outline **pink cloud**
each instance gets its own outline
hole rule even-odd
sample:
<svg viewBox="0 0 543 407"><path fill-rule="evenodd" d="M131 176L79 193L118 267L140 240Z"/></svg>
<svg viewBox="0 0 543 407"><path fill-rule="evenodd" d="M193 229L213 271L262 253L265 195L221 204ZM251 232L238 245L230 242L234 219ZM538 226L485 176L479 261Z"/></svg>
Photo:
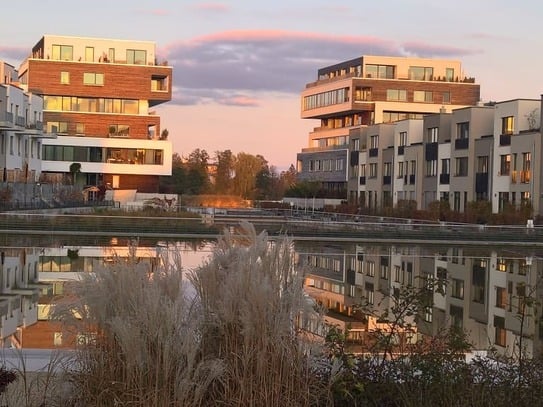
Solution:
<svg viewBox="0 0 543 407"><path fill-rule="evenodd" d="M256 98L252 98L248 96L241 95L234 96L217 100L218 103L221 104L233 106L254 107L259 106L258 100Z"/></svg>
<svg viewBox="0 0 543 407"><path fill-rule="evenodd" d="M153 9L155 10L150 10L150 14L157 16L164 16L169 14L170 13L166 10L162 9Z"/></svg>

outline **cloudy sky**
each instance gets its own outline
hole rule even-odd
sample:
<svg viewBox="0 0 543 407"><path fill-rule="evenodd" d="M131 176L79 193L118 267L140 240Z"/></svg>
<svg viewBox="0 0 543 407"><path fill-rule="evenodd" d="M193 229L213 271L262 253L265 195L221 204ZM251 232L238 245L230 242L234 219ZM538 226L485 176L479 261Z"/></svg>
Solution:
<svg viewBox="0 0 543 407"><path fill-rule="evenodd" d="M16 66L27 56L31 47L45 34L67 35L156 41L158 55L167 60L174 70L173 100L157 109L162 117L162 127L168 128L176 153L187 155L196 148L206 149L210 154L227 149L262 155L273 165L283 169L296 162L296 153L306 146L308 133L318 123L300 119L300 93L307 82L315 81L318 68L364 55L419 56L461 60L466 76L473 76L481 86L482 99L498 101L519 98L539 98L543 90L543 29L541 23L543 3L538 0L507 1L503 0L457 0L453 2L431 2L427 0L383 0L370 2L365 0L233 0L211 1L159 0L97 0L89 1L59 0L27 0L23 2L10 1L2 5L0 31L0 58Z"/></svg>

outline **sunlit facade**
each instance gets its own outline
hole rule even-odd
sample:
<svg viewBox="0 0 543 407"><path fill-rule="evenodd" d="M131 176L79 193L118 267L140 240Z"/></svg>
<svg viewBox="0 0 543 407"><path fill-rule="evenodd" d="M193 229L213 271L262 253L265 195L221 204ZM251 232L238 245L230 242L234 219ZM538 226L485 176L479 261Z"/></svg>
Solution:
<svg viewBox="0 0 543 407"><path fill-rule="evenodd" d="M46 180L52 182L62 182L63 177L70 172L70 164L75 163L82 164L78 181L84 185L105 185L115 189L133 189L143 192L158 192L158 176L171 174L172 144L161 135L160 118L152 108L171 99L172 69L167 63L157 61L154 42L45 35L32 49L31 55L19 67L19 81L29 90L44 96L43 118L45 131L59 136L44 142L42 170Z"/></svg>
<svg viewBox="0 0 543 407"><path fill-rule="evenodd" d="M307 84L301 95L301 117L305 119L315 119L320 121L320 125L310 132L308 138L308 146L298 154L297 165L299 180L318 182L329 197L346 199L349 161L349 131L358 127L409 119L421 119L424 115L441 111L449 112L456 108L473 105L479 101L480 95L479 85L471 78L465 76L459 61L416 58L363 56L358 58L327 67L318 70L317 81Z"/></svg>

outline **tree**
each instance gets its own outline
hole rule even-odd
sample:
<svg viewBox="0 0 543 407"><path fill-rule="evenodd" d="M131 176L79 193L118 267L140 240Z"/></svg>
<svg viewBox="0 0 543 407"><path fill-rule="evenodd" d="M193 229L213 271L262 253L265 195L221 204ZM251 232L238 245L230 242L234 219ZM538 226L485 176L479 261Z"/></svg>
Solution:
<svg viewBox="0 0 543 407"><path fill-rule="evenodd" d="M70 165L69 170L72 175L72 182L74 185L76 184L77 174L81 172L81 164L76 162L75 162Z"/></svg>
<svg viewBox="0 0 543 407"><path fill-rule="evenodd" d="M245 199L251 199L255 197L256 189L256 177L258 172L262 170L265 159L261 156L255 156L242 152L237 154L234 164L234 169L235 173L233 181L233 189L235 193Z"/></svg>
<svg viewBox="0 0 543 407"><path fill-rule="evenodd" d="M209 155L206 150L197 148L191 152L187 160L187 174L188 178L187 183L187 193L195 194L199 194L207 192L210 186L208 170L209 162Z"/></svg>
<svg viewBox="0 0 543 407"><path fill-rule="evenodd" d="M216 163L215 186L215 192L219 194L228 194L232 193L232 184L234 168L234 164L235 158L230 149L222 151L216 151L215 156Z"/></svg>

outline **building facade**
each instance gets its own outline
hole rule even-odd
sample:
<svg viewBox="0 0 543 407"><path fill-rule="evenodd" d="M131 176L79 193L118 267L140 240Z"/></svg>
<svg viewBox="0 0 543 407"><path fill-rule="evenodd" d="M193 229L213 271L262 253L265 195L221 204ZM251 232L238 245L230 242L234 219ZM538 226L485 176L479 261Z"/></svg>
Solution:
<svg viewBox="0 0 543 407"><path fill-rule="evenodd" d="M17 81L17 72L14 67L0 60L0 165L2 169L2 182L9 182L32 183L37 181L41 170L41 152L44 134L42 121L43 99L38 95L26 92Z"/></svg>
<svg viewBox="0 0 543 407"><path fill-rule="evenodd" d="M532 99L517 99L455 109L451 112L444 111L426 115L421 119L407 119L388 124L365 126L350 130L349 136L348 193L349 201L365 210L380 212L391 206L397 207L406 203L413 209L429 210L435 203L446 202L451 210L458 213L466 213L472 204L483 202L490 205L492 213L505 213L511 210L524 211L531 217L543 216L543 185L541 159L543 154L540 126L542 100ZM393 156L388 155L392 148Z"/></svg>
<svg viewBox="0 0 543 407"><path fill-rule="evenodd" d="M42 95L44 100L43 115L45 130L58 136L45 141L43 146L42 169L44 179L51 182L62 182L70 172L72 163L80 164L80 174L77 178L81 185L106 185L115 189L135 189L141 192L158 192L158 176L171 174L172 145L161 133L160 118L151 108L171 100L172 68L157 61L154 42L132 41L46 35L32 49L31 55L19 67L19 81L30 92Z"/></svg>
<svg viewBox="0 0 543 407"><path fill-rule="evenodd" d="M479 85L474 83L474 79L465 76L459 61L393 57L364 56L320 69L319 68L317 81L307 84L301 95L301 117L305 119L315 119L321 122L308 136L308 147L303 149L297 156L297 167L299 180L319 183L328 196L347 198L347 182L353 176L347 168L349 131L356 127L393 122L404 119L421 119L425 114L438 112L442 110L449 112L457 108L476 104L480 97Z"/></svg>

